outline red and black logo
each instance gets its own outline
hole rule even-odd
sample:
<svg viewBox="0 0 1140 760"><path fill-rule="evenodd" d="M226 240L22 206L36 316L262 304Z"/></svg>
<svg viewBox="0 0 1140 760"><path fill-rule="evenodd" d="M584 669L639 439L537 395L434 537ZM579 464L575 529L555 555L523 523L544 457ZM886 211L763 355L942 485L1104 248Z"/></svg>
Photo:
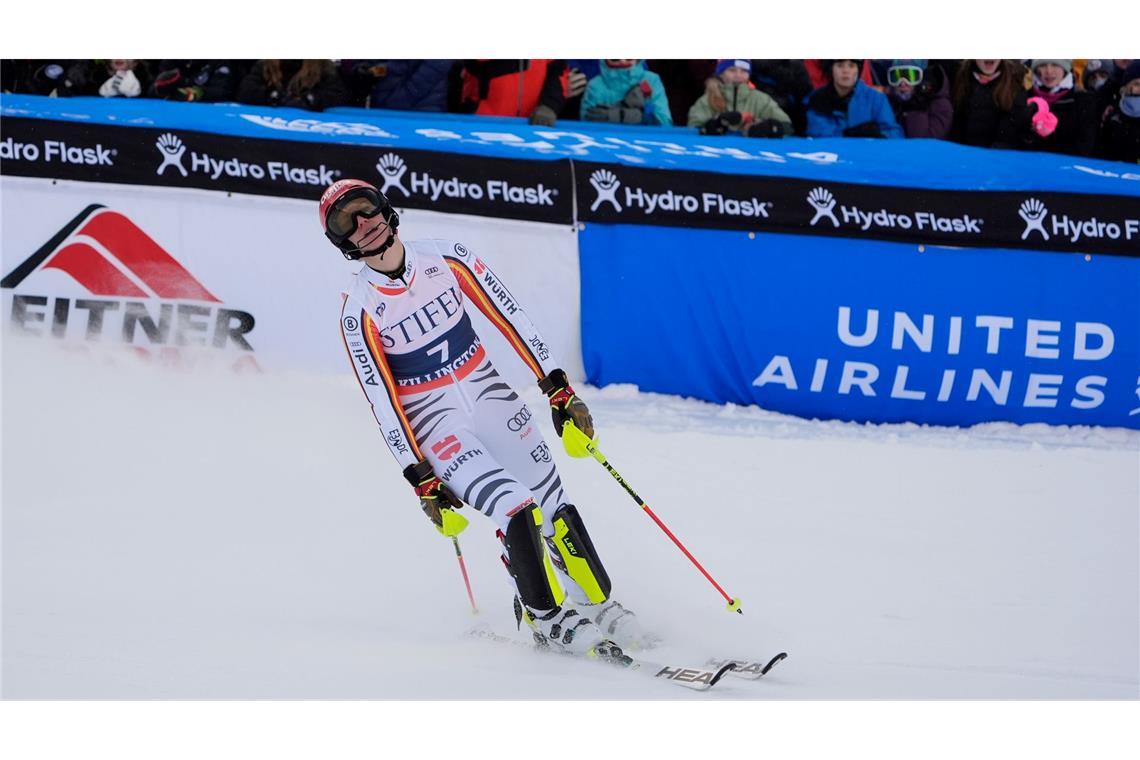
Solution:
<svg viewBox="0 0 1140 760"><path fill-rule="evenodd" d="M160 245L126 216L95 203L84 209L0 281L0 289L25 290L36 287L34 283L20 287L32 274L54 270L62 272L94 298L76 298L19 292L13 295L10 317L12 324L28 333L67 337L70 329L78 332L76 312L86 312L84 337L93 341L116 336L124 343L136 346L207 346L254 351L247 338L256 321L250 313L223 307L222 302Z"/></svg>

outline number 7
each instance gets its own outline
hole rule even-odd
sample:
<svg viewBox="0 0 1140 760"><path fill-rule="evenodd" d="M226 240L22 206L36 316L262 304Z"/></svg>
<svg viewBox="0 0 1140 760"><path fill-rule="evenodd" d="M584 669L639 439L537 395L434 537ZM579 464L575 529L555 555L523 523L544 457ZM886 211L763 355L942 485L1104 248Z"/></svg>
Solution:
<svg viewBox="0 0 1140 760"><path fill-rule="evenodd" d="M428 355L438 352L440 352L440 363L447 363L449 354L448 347L448 342L446 339L437 346L427 350Z"/></svg>

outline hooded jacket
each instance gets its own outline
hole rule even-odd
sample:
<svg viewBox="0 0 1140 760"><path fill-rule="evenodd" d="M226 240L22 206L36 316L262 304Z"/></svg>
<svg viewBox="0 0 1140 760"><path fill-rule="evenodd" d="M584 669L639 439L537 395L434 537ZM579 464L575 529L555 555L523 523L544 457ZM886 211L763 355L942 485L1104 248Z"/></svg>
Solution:
<svg viewBox="0 0 1140 760"><path fill-rule="evenodd" d="M893 89L888 98L897 119L907 138L926 138L943 139L949 134L953 119L953 108L950 97L948 79L940 68L931 64L926 69L923 80L914 90L910 100L901 100Z"/></svg>
<svg viewBox="0 0 1140 760"><path fill-rule="evenodd" d="M748 82L734 85L720 81L720 90L726 102L726 112L750 113L755 123L771 119L778 121L783 124L785 134L792 134L793 128L791 119L772 97L762 91L752 88ZM691 127L701 127L719 114L712 109L707 93L699 98L689 110L687 124Z"/></svg>
<svg viewBox="0 0 1140 760"><path fill-rule="evenodd" d="M480 115L529 117L538 106L547 106L556 114L561 113L566 97L568 70L563 59L480 59L464 61L460 73L460 103L457 110L462 113L475 113Z"/></svg>
<svg viewBox="0 0 1140 760"><path fill-rule="evenodd" d="M440 112L447 111L448 77L453 61L432 59L394 60L367 60L354 62L353 69L379 73L369 77L374 83L370 90L369 107L381 109Z"/></svg>
<svg viewBox="0 0 1140 760"><path fill-rule="evenodd" d="M672 126L673 121L663 82L657 74L646 69L644 62L640 60L628 68L610 68L603 59L600 63L599 75L589 80L581 102L580 114L583 120L590 109L597 107L608 107L620 104L631 88L644 81L648 83L651 90L650 95L646 98L644 124Z"/></svg>
<svg viewBox="0 0 1140 760"><path fill-rule="evenodd" d="M867 85L862 80L857 80L854 89L844 98L840 98L831 83L814 91L807 99L807 123L806 134L810 137L841 137L846 129L870 122L877 124L883 137L900 138L905 135L896 121L889 102L885 96Z"/></svg>

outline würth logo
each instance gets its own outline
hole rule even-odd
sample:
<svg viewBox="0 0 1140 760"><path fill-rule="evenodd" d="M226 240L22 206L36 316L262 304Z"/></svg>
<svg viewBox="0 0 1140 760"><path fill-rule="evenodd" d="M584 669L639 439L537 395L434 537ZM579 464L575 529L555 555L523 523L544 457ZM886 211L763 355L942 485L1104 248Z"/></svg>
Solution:
<svg viewBox="0 0 1140 760"><path fill-rule="evenodd" d="M124 344L174 346L209 345L219 349L234 346L247 352L253 349L246 337L255 325L252 314L223 307L220 300L177 260L127 216L95 203L85 208L0 281L0 287L14 291L10 321L26 332L43 335L48 327L51 337L66 338L69 325L82 321L73 318L76 311L86 311L86 338L91 341L117 336ZM60 291L74 293L76 284L93 298L59 295Z"/></svg>

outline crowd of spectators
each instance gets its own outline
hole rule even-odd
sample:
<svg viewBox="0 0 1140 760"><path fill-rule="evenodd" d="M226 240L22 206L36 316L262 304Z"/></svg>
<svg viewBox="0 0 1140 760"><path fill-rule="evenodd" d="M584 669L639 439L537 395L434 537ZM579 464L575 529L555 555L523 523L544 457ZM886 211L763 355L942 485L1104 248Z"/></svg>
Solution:
<svg viewBox="0 0 1140 760"><path fill-rule="evenodd" d="M562 120L581 120L650 127L684 125L710 136L729 134L770 139L786 136L944 139L975 146L1054 152L1140 163L1140 60L1115 59L951 60L900 59L714 60L554 60L137 60L4 60L3 91L62 96L144 97L191 102L234 102L320 111L337 106L526 117L532 124L551 126Z"/></svg>

